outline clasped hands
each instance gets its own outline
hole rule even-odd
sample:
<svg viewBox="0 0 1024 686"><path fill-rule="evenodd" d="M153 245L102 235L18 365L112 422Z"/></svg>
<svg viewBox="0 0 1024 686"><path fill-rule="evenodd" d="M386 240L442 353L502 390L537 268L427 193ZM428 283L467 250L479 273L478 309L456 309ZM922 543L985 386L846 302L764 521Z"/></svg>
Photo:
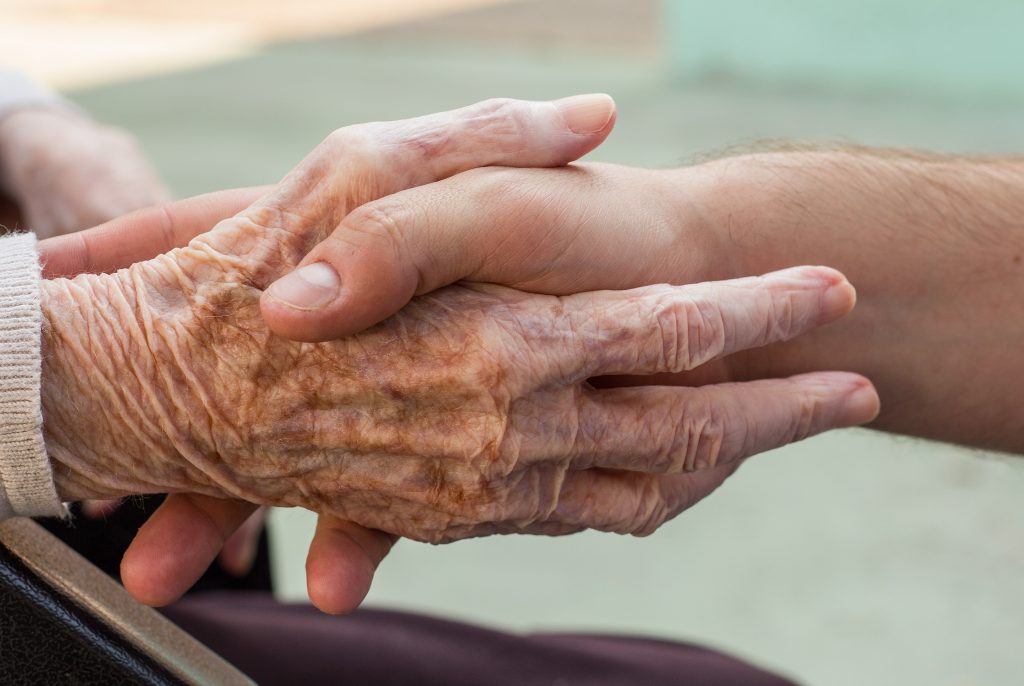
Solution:
<svg viewBox="0 0 1024 686"><path fill-rule="evenodd" d="M143 602L167 604L187 589L257 505L303 506L321 515L306 565L310 597L324 611L345 612L357 606L396 535L435 542L500 533L566 534L588 528L634 534L649 533L714 490L746 457L825 430L865 423L877 414L878 398L868 380L852 373L814 372L786 378L753 378L752 352L793 338L847 314L855 302L854 290L839 272L823 267L797 267L765 275L712 281L739 272L724 234L702 220L699 178L682 197L668 173L600 165L566 165L602 143L614 124L614 106L607 96L583 96L546 104L501 100L403 122L366 124L337 130L275 187L219 193L143 211L90 231L42 243L48 279L44 284L44 428L59 491L68 500L157 492L173 494L140 532L122 565L123 582Z"/></svg>

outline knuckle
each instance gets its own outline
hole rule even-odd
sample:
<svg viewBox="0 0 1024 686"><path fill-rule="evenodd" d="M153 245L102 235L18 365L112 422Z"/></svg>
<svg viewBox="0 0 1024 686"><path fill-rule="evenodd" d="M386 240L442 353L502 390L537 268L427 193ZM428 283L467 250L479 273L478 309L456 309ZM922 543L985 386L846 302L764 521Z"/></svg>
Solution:
<svg viewBox="0 0 1024 686"><path fill-rule="evenodd" d="M514 530L520 530L537 522L548 521L560 507L562 492L567 466L563 464L534 464L527 467L518 464L518 450L513 447L500 449L496 460L487 464L476 472L475 485L470 491L471 495L462 506L460 515L474 522L512 526Z"/></svg>
<svg viewBox="0 0 1024 686"><path fill-rule="evenodd" d="M637 502L636 510L628 525L621 533L628 533L640 537L649 535L656 531L669 517L670 511L662 495L657 481L653 479L648 479L644 483Z"/></svg>
<svg viewBox="0 0 1024 686"><path fill-rule="evenodd" d="M491 98L472 105L466 111L466 121L468 125L478 129L496 133L519 133L522 129L521 115L523 110L521 101L509 98Z"/></svg>
<svg viewBox="0 0 1024 686"><path fill-rule="evenodd" d="M711 409L709 402L704 396L698 396L700 400L691 401L686 405L683 416L676 426L670 451L665 460L667 471L677 472L682 471L690 472L714 467L719 462L726 436L726 426L721 417Z"/></svg>
<svg viewBox="0 0 1024 686"><path fill-rule="evenodd" d="M506 114L514 111L520 101L510 98L500 97L486 99L469 106L469 110L471 114L476 115Z"/></svg>
<svg viewBox="0 0 1024 686"><path fill-rule="evenodd" d="M160 252L167 252L177 245L175 238L175 222L174 217L169 209L169 203L162 203L155 208L156 216L156 222L164 249Z"/></svg>
<svg viewBox="0 0 1024 686"><path fill-rule="evenodd" d="M363 166L372 166L373 162L378 159L381 134L381 125L377 123L367 123L338 128L327 135L324 139L299 166L307 180L314 181L330 177L342 161L348 170L356 170ZM366 180L361 180L361 186Z"/></svg>
<svg viewBox="0 0 1024 686"><path fill-rule="evenodd" d="M344 151L356 146L361 138L358 126L346 126L331 131L325 138L320 147L322 150L333 152Z"/></svg>
<svg viewBox="0 0 1024 686"><path fill-rule="evenodd" d="M815 395L804 393L800 396L794 411L790 437L790 442L797 442L810 436L813 432L822 409L821 400Z"/></svg>
<svg viewBox="0 0 1024 686"><path fill-rule="evenodd" d="M214 261L219 268L234 270L240 275L244 274L252 286L262 289L269 285L279 274L281 270L292 267L300 261L304 254L303 248L291 240L292 234L286 229L280 212L269 206L250 210L220 222L214 230L190 240L189 248ZM196 267L194 260L185 260Z"/></svg>
<svg viewBox="0 0 1024 686"><path fill-rule="evenodd" d="M553 464L535 468L530 473L524 472L515 477L520 483L520 490L526 489L528 495L525 506L518 511L514 508L508 513L521 522L527 525L537 522L549 521L559 509L561 501L562 489L567 471L567 466L563 464Z"/></svg>
<svg viewBox="0 0 1024 686"><path fill-rule="evenodd" d="M516 471L521 469L521 454L519 442L515 440L509 430L509 423L505 417L496 416L486 423L487 427L480 433L484 434L483 443L484 464L481 470L481 485L491 485L500 483L510 478Z"/></svg>
<svg viewBox="0 0 1024 686"><path fill-rule="evenodd" d="M361 206L352 211L345 219L342 225L344 230L333 234L335 240L382 245L400 256L403 239L402 226L404 222L403 210L393 203L382 201L376 201Z"/></svg>
<svg viewBox="0 0 1024 686"><path fill-rule="evenodd" d="M485 136L498 152L505 153L516 150L521 145L521 140L527 131L526 122L526 110L522 101L506 98L494 98L479 102L463 110L462 126L471 133Z"/></svg>
<svg viewBox="0 0 1024 686"><path fill-rule="evenodd" d="M702 299L686 299L663 302L656 312L657 331L660 339L661 368L674 373L692 369L719 355L726 345L720 311L712 302Z"/></svg>
<svg viewBox="0 0 1024 686"><path fill-rule="evenodd" d="M505 98L495 98L476 103L454 111L407 121L369 124L339 129L330 134L328 148L334 151L343 150L347 153L367 150L369 141L387 141L391 152L384 157L407 159L409 155L428 165L435 161L472 151L485 143L490 154L499 156L518 151L526 130L523 114L523 102Z"/></svg>
<svg viewBox="0 0 1024 686"><path fill-rule="evenodd" d="M789 291L771 295L769 300L768 311L760 343L764 344L773 341L786 339L796 332L799 323L797 316L798 305L796 293Z"/></svg>

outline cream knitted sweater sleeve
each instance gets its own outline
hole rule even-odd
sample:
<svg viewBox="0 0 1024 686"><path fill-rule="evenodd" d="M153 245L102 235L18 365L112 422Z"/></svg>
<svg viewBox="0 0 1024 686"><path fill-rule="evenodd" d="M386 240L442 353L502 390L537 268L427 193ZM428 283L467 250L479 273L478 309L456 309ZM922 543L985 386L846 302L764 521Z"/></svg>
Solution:
<svg viewBox="0 0 1024 686"><path fill-rule="evenodd" d="M34 235L18 234L0 238L0 519L16 516L61 516L64 511L56 492L50 464L43 441L41 402L41 330L40 287L41 271Z"/></svg>

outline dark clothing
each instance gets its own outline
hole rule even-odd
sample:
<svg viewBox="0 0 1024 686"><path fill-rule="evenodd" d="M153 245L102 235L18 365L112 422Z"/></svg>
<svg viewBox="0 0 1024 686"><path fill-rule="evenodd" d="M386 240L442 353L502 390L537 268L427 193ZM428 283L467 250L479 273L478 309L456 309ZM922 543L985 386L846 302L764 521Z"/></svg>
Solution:
<svg viewBox="0 0 1024 686"><path fill-rule="evenodd" d="M579 634L510 634L428 616L381 610L360 610L350 616L330 617L307 605L277 603L269 594L235 592L194 594L163 611L171 619L262 685L314 685L515 686L649 686L674 685L715 686L792 686L790 682L714 651L690 645L653 639Z"/></svg>
<svg viewBox="0 0 1024 686"><path fill-rule="evenodd" d="M462 686L650 686L675 685L712 686L791 686L789 682L717 652L687 644L645 638L568 634L512 634L421 615L379 610L361 610L348 617L326 616L310 606L280 603L272 598L268 543L264 531L252 571L242 579L232 577L214 563L190 593L163 613L263 686L361 685ZM104 520L91 520L78 514L69 522L47 519L40 523L116 579L121 558L139 527L163 500L160 496L130 499Z"/></svg>
<svg viewBox="0 0 1024 686"><path fill-rule="evenodd" d="M119 569L121 558L140 527L163 501L164 496L149 496L128 498L114 512L102 519L91 519L82 515L77 504L72 506L72 516L69 520L53 519L39 519L39 523L114 579L120 580ZM272 583L268 540L265 529L260 536L257 553L250 571L244 577L235 577L225 572L216 561L210 566L190 592L213 590L247 590L272 591Z"/></svg>

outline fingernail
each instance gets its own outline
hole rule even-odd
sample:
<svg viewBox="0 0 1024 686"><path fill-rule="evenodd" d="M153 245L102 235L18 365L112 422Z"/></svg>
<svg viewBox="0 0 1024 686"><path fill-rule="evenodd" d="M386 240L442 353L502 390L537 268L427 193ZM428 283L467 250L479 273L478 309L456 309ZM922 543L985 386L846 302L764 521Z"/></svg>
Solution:
<svg viewBox="0 0 1024 686"><path fill-rule="evenodd" d="M880 402L876 391L871 384L861 384L847 397L843 407L843 417L848 425L858 425L871 421L877 417L880 409Z"/></svg>
<svg viewBox="0 0 1024 686"><path fill-rule="evenodd" d="M335 299L340 287L340 278L331 266L322 262L317 262L302 267L272 284L267 292L272 297L296 309L311 310L322 308Z"/></svg>
<svg viewBox="0 0 1024 686"><path fill-rule="evenodd" d="M826 320L831 321L848 313L856 303L856 290L848 281L843 280L827 288L822 297L822 313Z"/></svg>
<svg viewBox="0 0 1024 686"><path fill-rule="evenodd" d="M572 132L579 134L591 134L601 131L609 122L615 111L615 102L608 94L587 94L567 97L557 100L553 103L563 117L566 124Z"/></svg>

